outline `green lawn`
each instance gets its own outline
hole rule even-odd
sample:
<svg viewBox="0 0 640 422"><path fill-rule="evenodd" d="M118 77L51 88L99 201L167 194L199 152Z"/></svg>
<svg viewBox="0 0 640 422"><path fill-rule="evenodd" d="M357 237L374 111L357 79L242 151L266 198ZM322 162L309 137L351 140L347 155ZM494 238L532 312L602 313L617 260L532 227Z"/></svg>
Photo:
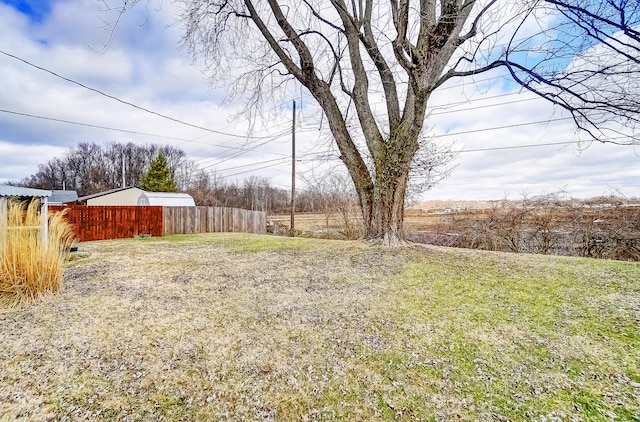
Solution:
<svg viewBox="0 0 640 422"><path fill-rule="evenodd" d="M497 253L419 246L388 249L352 242L230 234L213 234L82 243L76 259L67 265L63 292L25 309L0 311L0 420L379 420L502 420L573 421L640 420L640 263Z"/></svg>

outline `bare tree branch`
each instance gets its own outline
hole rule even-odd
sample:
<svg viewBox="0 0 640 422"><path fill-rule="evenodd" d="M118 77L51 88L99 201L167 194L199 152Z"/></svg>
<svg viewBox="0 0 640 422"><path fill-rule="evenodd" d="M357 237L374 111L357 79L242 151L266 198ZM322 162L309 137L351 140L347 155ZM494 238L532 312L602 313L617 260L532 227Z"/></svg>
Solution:
<svg viewBox="0 0 640 422"><path fill-rule="evenodd" d="M607 134L613 132L628 136L630 142L637 143L640 127L640 2L627 0L538 0L503 2L496 0L332 0L303 0L301 8L294 0L179 0L185 5L185 44L195 56L203 57L210 72L219 78L243 69L237 91L256 89L246 95L257 108L261 103L268 80L273 90L293 77L317 100L357 191L368 237L391 243L402 238L403 209L412 163L421 150L436 154L421 143L430 95L447 81L500 71L518 85L571 115L576 126L595 140L609 141ZM124 0L128 8L139 0ZM358 118L349 118L352 105Z"/></svg>

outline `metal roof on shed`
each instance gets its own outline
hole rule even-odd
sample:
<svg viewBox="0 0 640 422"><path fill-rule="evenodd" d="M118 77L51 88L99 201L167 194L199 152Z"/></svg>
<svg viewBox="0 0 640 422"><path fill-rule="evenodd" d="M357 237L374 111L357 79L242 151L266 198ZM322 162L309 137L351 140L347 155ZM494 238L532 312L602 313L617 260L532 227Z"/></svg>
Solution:
<svg viewBox="0 0 640 422"><path fill-rule="evenodd" d="M91 199L97 198L103 196L118 192L131 189L140 189L134 186L128 186L126 187L117 188L105 191L92 194L77 198L78 201L85 201Z"/></svg>
<svg viewBox="0 0 640 422"><path fill-rule="evenodd" d="M5 185L0 185L0 197L14 196L25 197L38 197L40 198L45 197L49 197L52 195L52 191L48 190L35 189L31 188L20 187Z"/></svg>
<svg viewBox="0 0 640 422"><path fill-rule="evenodd" d="M183 193L152 192L151 192L143 191L138 200L138 205L165 206L195 206L194 200L189 194Z"/></svg>
<svg viewBox="0 0 640 422"><path fill-rule="evenodd" d="M48 202L52 203L62 203L73 202L78 200L78 196L76 190L53 190Z"/></svg>

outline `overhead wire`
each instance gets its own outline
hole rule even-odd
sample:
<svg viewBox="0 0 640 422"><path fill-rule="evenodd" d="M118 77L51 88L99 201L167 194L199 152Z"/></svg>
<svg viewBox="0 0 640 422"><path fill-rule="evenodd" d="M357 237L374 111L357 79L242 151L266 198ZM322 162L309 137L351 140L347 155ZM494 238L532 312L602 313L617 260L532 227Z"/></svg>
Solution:
<svg viewBox="0 0 640 422"><path fill-rule="evenodd" d="M57 77L114 100L160 117L182 124L200 129L212 133L246 139L263 139L270 138L270 136L265 136L255 137L238 135L211 129L179 120L134 104L103 92L71 79L58 74L48 69L44 68L12 54L0 50L2 54ZM2 112L15 114L19 114L25 116L50 120L79 125L104 129L115 130L127 133L138 134L143 134L145 133L135 131L111 128L98 125L87 124L65 120L32 115L25 113L12 112L7 110L2 110ZM473 107L461 110L435 112L431 115L441 115L454 112L467 111L487 107L510 104L518 102L530 101L538 98L530 98L497 104L493 104L481 107ZM451 136L459 134L472 133L483 131L541 123L539 122L532 122L521 124L490 128L440 135L438 136ZM197 142L194 140L189 140L182 138L170 137L162 135L158 135L146 134L152 136L156 136L161 138L179 140L186 142ZM567 120L572 118L564 118L562 119L553 119L548 121ZM498 76L485 79L484 81L503 76ZM232 149L242 150L245 148L237 147ZM494 98L503 96L502 95L492 97ZM503 94L505 96L512 94ZM253 150L254 148L248 149Z"/></svg>
<svg viewBox="0 0 640 422"><path fill-rule="evenodd" d="M240 151L224 158L221 162L203 167L210 168L254 150L263 145L288 133L287 131L275 135L265 136L244 136L216 130L193 124L162 114L121 99L66 77L14 55L1 50L2 54L59 78L106 97L140 110L174 122L206 131L210 133L246 139L268 139L268 141L249 148L220 145L213 145L195 140L203 136L192 139L188 139L148 133L79 122L6 110L0 110L0 112L17 115L95 128L156 137L160 138L199 143L213 147L220 147ZM558 121L571 120L571 117L566 117L541 121L521 123L495 127L447 133L434 136L437 137L445 137L538 124L543 124ZM457 151L460 153L499 150L555 145L564 145L578 142L580 141L567 141L565 142L484 148ZM440 115L457 112L469 111L487 107L493 107L541 99L538 97L534 97L482 106L470 107L459 110L448 110L432 113L432 115ZM447 104L446 107L452 107L458 105L467 104L473 101L485 101L489 99L500 98L513 95L517 95L521 93L507 93L489 97ZM280 160L285 160L285 157L261 162L219 170L223 171ZM236 173L231 176L270 167L266 166L257 169ZM483 82L493 79L505 77L501 75L478 81ZM453 87L445 87L440 90L448 89ZM316 129L308 129L307 131L313 131Z"/></svg>
<svg viewBox="0 0 640 422"><path fill-rule="evenodd" d="M237 157L249 152L253 151L258 148L272 142L277 139L290 133L290 129L282 132L278 134L273 135L264 141L256 145L249 147L246 146L241 148L237 147L235 148L237 151L216 158L215 156L219 154L218 152L209 155L195 160L197 163L202 164L216 159L221 160L220 162L228 161L229 159Z"/></svg>
<svg viewBox="0 0 640 422"><path fill-rule="evenodd" d="M545 124L553 122L572 120L574 117L564 117L562 118L550 119L546 120L530 122L518 123L508 125L492 127L488 128L474 129L464 131L452 132L441 134L437 134L431 136L434 138L438 138L454 136L475 133L497 130L519 127L540 124Z"/></svg>
<svg viewBox="0 0 640 422"><path fill-rule="evenodd" d="M282 107L284 105L289 103L289 101L285 101L287 102L282 102L278 104L273 105L273 106L266 110L262 111L262 113L268 113ZM282 132L278 134L272 135L265 135L265 138L271 136L282 136L287 133L290 133L290 123L286 121L287 129ZM194 153L202 152L216 146L209 143L203 142L198 142L209 146L209 148L204 148L197 151ZM197 137L190 142L195 142L195 139L200 139L212 135L211 132ZM267 130L279 127L285 124L284 122L268 128L261 128ZM233 125L229 125L219 130L223 131ZM215 154L210 155L214 156Z"/></svg>
<svg viewBox="0 0 640 422"><path fill-rule="evenodd" d="M2 109L0 109L0 113L4 113L16 115L26 117L39 119L63 123L108 130L121 132L142 135L151 136L160 138L176 140L183 141L189 141L183 138L173 137L164 135L154 134L130 130L85 123L50 117L31 114Z"/></svg>
<svg viewBox="0 0 640 422"><path fill-rule="evenodd" d="M450 151L451 154L457 154L475 152L497 151L501 150L518 149L560 145L579 144L585 142L580 140L573 140L569 141L564 141L544 143L535 144L513 145L509 146L489 147L483 148L465 149ZM331 154L328 154L320 158L325 159L339 159L339 157ZM625 137L617 137L613 138L609 138L603 141L604 142L627 138ZM637 147L637 145L629 144L620 144L616 143L617 146L633 146ZM313 159L300 160L303 161L318 161Z"/></svg>
<svg viewBox="0 0 640 422"><path fill-rule="evenodd" d="M7 56L39 70L50 74L58 78L113 100L145 112L174 122L191 127L206 131L212 133L233 137L245 139L263 139L266 137L244 136L220 131L183 121L172 117L149 109L135 104L86 85L70 78L64 76L12 54L0 50L0 54Z"/></svg>
<svg viewBox="0 0 640 422"><path fill-rule="evenodd" d="M100 129L120 132L147 136L193 143L202 143L209 146L235 150L245 151L247 149L241 147L218 144L214 145L189 139L151 133L118 128L99 125L45 116L3 109L0 109L0 113L10 114L19 116L63 123ZM279 134L273 135L274 136L282 136L290 132L290 129Z"/></svg>
<svg viewBox="0 0 640 422"><path fill-rule="evenodd" d="M13 54L0 50L0 53L40 70L73 84L119 102L154 115L185 125L206 131L212 134L216 134L244 139L268 139L273 137L274 135L257 136L239 135L212 129L186 122L146 108L142 107L81 83L52 71ZM6 113L17 114L24 116L43 119L65 123L97 128L119 131L127 133L147 135L167 139L179 140L184 143L189 142L199 143L213 147L221 147L229 149L246 150L246 148L238 147L232 147L221 145L212 145L208 143L195 141L203 136L200 136L192 139L188 139L163 135L148 134L143 132L114 128L103 126L41 116L25 113L14 112L7 110L2 111ZM288 130L275 135L277 137L287 134ZM274 108L286 104L274 105Z"/></svg>
<svg viewBox="0 0 640 422"><path fill-rule="evenodd" d="M273 164L249 170L239 172L228 175L223 176L226 177L233 177L242 174L250 173L251 172L264 169L267 168L278 166L282 164L286 164L286 162L281 163Z"/></svg>
<svg viewBox="0 0 640 422"><path fill-rule="evenodd" d="M212 164L207 164L206 166L202 166L201 169L205 169L209 168L214 167L230 160L238 157L254 150L266 144L271 142L277 138L274 137L260 144L256 145L251 148L241 151L237 152L225 157L221 160L216 163Z"/></svg>
<svg viewBox="0 0 640 422"><path fill-rule="evenodd" d="M230 167L223 169L216 169L216 173L222 173L227 171L234 170L240 168L242 168L254 166L271 162L280 161L284 162L290 160L290 158L286 157L282 157L280 158L272 159L268 160L260 161L247 164Z"/></svg>

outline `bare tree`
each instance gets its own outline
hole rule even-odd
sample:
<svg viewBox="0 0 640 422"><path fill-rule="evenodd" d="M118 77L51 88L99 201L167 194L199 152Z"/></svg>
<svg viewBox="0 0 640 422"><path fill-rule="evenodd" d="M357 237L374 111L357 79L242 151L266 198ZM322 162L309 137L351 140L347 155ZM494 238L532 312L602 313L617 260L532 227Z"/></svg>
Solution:
<svg viewBox="0 0 640 422"><path fill-rule="evenodd" d="M199 170L192 179L190 186L186 190L194 199L197 206L213 206L217 205L215 201L215 191L212 185L212 175L204 170Z"/></svg>
<svg viewBox="0 0 640 422"><path fill-rule="evenodd" d="M268 191L270 186L270 180L267 178L255 176L251 176L244 179L241 190L243 203L243 207L252 210L259 210L264 211L270 208L269 205Z"/></svg>
<svg viewBox="0 0 640 422"><path fill-rule="evenodd" d="M160 153L165 154L171 170L183 188L191 183L191 179L196 177L196 167L192 160L187 160L184 151L172 146L159 146L152 144L138 146L132 143L122 143L112 142L103 146L95 143L84 142L67 150L63 158L54 158L45 164L40 164L37 173L16 183L20 185L38 187L49 189L60 189L64 186L68 189L76 190L80 196L86 195L122 186L123 161L125 173L125 184L129 186L139 185L150 164Z"/></svg>
<svg viewBox="0 0 640 422"><path fill-rule="evenodd" d="M343 238L350 239L356 238L361 235L362 227L361 215L358 211L357 196L349 176L345 173L332 173L324 173L321 177L304 178L307 187L302 196L307 197L310 203L309 209L314 212L321 212L324 216L324 233L330 237L332 232L338 234Z"/></svg>
<svg viewBox="0 0 640 422"><path fill-rule="evenodd" d="M277 90L287 93L292 80L302 85L318 103L356 189L366 230L365 237L395 244L404 240L403 221L404 204L412 162L419 149L430 96L447 81L503 69L516 83L571 114L578 128L585 131L593 140L636 143L640 86L640 5L634 0L403 0L375 1L371 0L262 0L181 0L185 30L184 42L194 56L203 58L213 78L226 81L232 76L231 94L248 94L248 108L255 110ZM140 0L123 2L124 10Z"/></svg>

